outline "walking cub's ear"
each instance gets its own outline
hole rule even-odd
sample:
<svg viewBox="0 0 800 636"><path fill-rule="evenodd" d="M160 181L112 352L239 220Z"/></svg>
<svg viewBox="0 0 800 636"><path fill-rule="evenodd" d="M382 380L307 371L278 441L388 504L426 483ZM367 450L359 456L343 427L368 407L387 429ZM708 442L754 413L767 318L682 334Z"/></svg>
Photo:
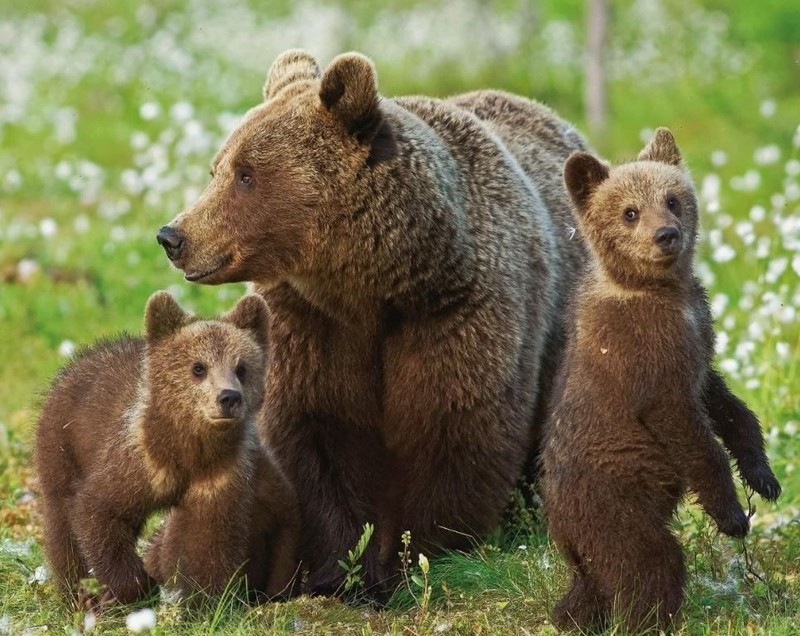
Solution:
<svg viewBox="0 0 800 636"><path fill-rule="evenodd" d="M565 163L564 170L564 181L568 192L579 215L583 215L588 207L590 199L596 189L609 175L609 166L589 153L582 151L572 153Z"/></svg>
<svg viewBox="0 0 800 636"><path fill-rule="evenodd" d="M221 320L228 322L239 328L250 332L262 350L266 353L268 346L269 324L269 309L265 300L259 294L248 294L241 298L230 312L222 316Z"/></svg>
<svg viewBox="0 0 800 636"><path fill-rule="evenodd" d="M153 342L174 333L190 321L190 315L183 311L171 294L165 291L158 291L151 295L147 302L145 313L145 329L147 341Z"/></svg>
<svg viewBox="0 0 800 636"><path fill-rule="evenodd" d="M640 161L653 161L667 164L679 167L682 165L682 156L678 148L674 137L670 130L662 127L657 129L650 141L640 153L636 159Z"/></svg>
<svg viewBox="0 0 800 636"><path fill-rule="evenodd" d="M316 59L309 53L301 49L290 49L278 56L270 68L266 82L263 89L263 94L265 101L271 99L284 88L299 81L310 81L319 77L320 71Z"/></svg>

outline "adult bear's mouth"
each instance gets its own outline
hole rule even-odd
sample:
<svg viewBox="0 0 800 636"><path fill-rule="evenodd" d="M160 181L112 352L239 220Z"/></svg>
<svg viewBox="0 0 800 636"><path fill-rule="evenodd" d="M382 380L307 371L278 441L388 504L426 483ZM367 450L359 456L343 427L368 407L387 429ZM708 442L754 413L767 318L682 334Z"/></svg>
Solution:
<svg viewBox="0 0 800 636"><path fill-rule="evenodd" d="M209 269L203 270L185 271L184 276L187 281L194 282L208 282L215 275L231 263L233 257L231 253L228 253L220 259L216 265Z"/></svg>

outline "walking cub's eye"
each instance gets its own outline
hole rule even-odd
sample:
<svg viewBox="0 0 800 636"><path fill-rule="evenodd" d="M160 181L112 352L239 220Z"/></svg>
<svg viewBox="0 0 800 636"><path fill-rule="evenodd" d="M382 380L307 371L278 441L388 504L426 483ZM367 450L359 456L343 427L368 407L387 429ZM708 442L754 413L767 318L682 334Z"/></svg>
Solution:
<svg viewBox="0 0 800 636"><path fill-rule="evenodd" d="M623 217L626 222L631 223L638 219L638 212L635 208L631 207L626 207L623 213Z"/></svg>
<svg viewBox="0 0 800 636"><path fill-rule="evenodd" d="M681 207L680 202L676 196L669 194L666 200L666 204L669 210L676 216L681 216Z"/></svg>
<svg viewBox="0 0 800 636"><path fill-rule="evenodd" d="M201 378L205 376L206 372L206 366L199 362L195 362L192 366L192 372L195 377Z"/></svg>
<svg viewBox="0 0 800 636"><path fill-rule="evenodd" d="M247 375L247 369L244 363L240 362L235 369L235 373L237 377L240 382L244 382Z"/></svg>

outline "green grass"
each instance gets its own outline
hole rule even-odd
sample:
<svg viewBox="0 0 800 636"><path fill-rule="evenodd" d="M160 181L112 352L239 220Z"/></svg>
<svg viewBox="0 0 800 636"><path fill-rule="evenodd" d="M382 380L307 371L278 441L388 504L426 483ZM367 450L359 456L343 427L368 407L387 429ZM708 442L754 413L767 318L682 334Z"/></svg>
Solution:
<svg viewBox="0 0 800 636"><path fill-rule="evenodd" d="M137 0L7 3L0 2L0 321L0 634L46 625L49 633L80 633L85 616L61 603L50 583L28 582L43 560L30 443L39 397L65 358L58 352L122 330L139 331L145 300L155 289L170 288L188 308L208 314L227 309L244 290L240 284L212 288L186 284L168 265L153 237L206 183L207 166L233 119L257 102L270 60L283 46L306 46L326 60L340 50L359 49L375 57L383 94L425 93L439 96L490 85L541 99L583 128L581 52L584 0L503 0L430 3L402 0L387 7L359 0L298 6L288 2L166 0L149 9ZM699 266L718 309L717 329L723 344L717 360L734 388L762 418L770 456L785 491L777 505L758 501L753 532L744 543L721 538L696 507L685 508L675 526L684 542L690 576L680 634L790 634L800 632L800 456L796 438L800 415L800 307L800 190L800 102L796 64L800 15L790 0L750 3L621 0L613 3L608 132L591 143L613 161L633 157L641 146L643 131L666 125L673 129L704 197ZM468 554L449 554L432 561L426 584L414 555L405 581L384 611L315 597L250 609L229 596L216 608L193 612L181 605L159 604L156 633L549 634L548 613L567 584L567 571L547 538L539 515L516 507L507 524ZM101 633L124 633L125 608L99 618ZM757 171L759 183L736 189L747 171Z"/></svg>

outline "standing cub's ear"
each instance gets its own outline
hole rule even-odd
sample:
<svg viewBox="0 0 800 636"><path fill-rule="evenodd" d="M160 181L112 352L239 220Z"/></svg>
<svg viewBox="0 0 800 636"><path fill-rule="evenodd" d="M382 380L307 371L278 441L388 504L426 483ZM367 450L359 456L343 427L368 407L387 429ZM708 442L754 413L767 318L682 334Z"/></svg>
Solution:
<svg viewBox="0 0 800 636"><path fill-rule="evenodd" d="M324 107L342 121L349 132L356 135L361 141L370 142L380 122L379 102L376 70L371 60L359 53L345 53L334 58L321 77L320 98Z"/></svg>
<svg viewBox="0 0 800 636"><path fill-rule="evenodd" d="M653 161L681 167L682 161L682 157L676 143L673 135L669 129L665 128L658 128L648 144L640 153L637 159L640 161Z"/></svg>
<svg viewBox="0 0 800 636"><path fill-rule="evenodd" d="M564 179L567 190L577 210L581 214L585 212L590 197L600 183L609 177L609 167L591 154L583 151L571 153L564 166Z"/></svg>
<svg viewBox="0 0 800 636"><path fill-rule="evenodd" d="M241 298L230 312L222 316L221 320L228 322L243 330L250 331L260 347L266 353L268 346L269 320L269 309L265 300L259 294L248 294Z"/></svg>
<svg viewBox="0 0 800 636"><path fill-rule="evenodd" d="M271 66L263 91L265 101L272 98L285 87L296 82L304 80L313 80L319 77L320 71L316 59L306 51L299 49L290 49L278 56Z"/></svg>
<svg viewBox="0 0 800 636"><path fill-rule="evenodd" d="M165 291L158 291L151 295L147 302L145 313L145 329L147 341L156 341L177 331L187 323L190 316L180 307L171 294Z"/></svg>

